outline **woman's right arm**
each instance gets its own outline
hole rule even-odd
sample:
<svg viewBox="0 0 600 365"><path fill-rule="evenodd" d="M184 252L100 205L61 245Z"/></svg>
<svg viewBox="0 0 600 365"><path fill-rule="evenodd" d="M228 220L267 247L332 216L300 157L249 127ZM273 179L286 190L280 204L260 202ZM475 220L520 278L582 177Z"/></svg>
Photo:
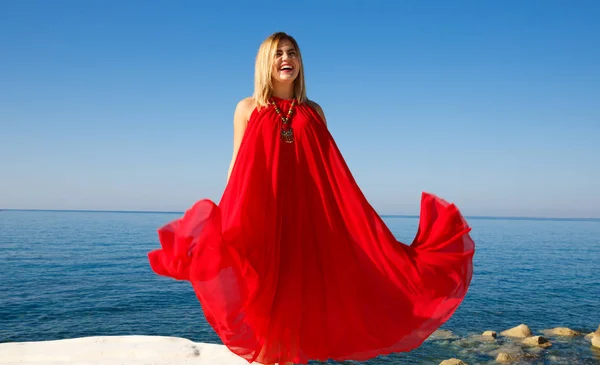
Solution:
<svg viewBox="0 0 600 365"><path fill-rule="evenodd" d="M233 138L233 151L227 178L227 182L228 182L232 172L242 139L246 130L247 124L250 116L253 110L254 110L255 104L252 98L247 98L240 101L237 105L234 113Z"/></svg>

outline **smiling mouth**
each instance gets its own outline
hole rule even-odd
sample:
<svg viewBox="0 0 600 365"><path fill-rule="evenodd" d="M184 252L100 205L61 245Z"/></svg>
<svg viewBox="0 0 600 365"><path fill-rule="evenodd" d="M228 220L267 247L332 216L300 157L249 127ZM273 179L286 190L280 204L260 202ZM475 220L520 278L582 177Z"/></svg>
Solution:
<svg viewBox="0 0 600 365"><path fill-rule="evenodd" d="M290 65L285 65L280 68L280 71L284 71L289 72L293 71L293 67Z"/></svg>

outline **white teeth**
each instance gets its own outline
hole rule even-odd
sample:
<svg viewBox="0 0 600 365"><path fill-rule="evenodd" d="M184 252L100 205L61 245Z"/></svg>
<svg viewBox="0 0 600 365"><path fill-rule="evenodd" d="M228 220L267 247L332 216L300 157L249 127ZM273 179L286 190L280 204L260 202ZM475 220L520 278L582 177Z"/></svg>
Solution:
<svg viewBox="0 0 600 365"><path fill-rule="evenodd" d="M288 65L281 67L281 70L291 70L294 68L291 66Z"/></svg>

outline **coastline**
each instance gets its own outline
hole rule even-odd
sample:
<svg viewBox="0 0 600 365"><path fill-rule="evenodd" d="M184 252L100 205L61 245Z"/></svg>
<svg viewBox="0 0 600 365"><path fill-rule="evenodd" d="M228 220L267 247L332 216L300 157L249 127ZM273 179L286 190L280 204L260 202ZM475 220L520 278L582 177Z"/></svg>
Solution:
<svg viewBox="0 0 600 365"><path fill-rule="evenodd" d="M161 365L247 365L248 362L229 351L224 345L198 342L178 337L133 335L126 336L95 336L56 340L7 343L0 343L0 364L43 365L89 364L98 365L120 364L125 365L140 365L144 364ZM469 360L461 361L460 356L466 348L470 353L477 352L499 363L506 362L518 364L529 359L544 357L547 350L555 344L569 345L569 342L582 341L589 343L589 348L600 360L600 325L595 332L584 333L563 327L542 330L537 333L532 332L527 325L522 324L498 333L490 330L484 331L480 334L461 338L447 330L437 330L425 341L437 341L443 345L451 345L457 349L451 352L457 356L446 359L440 359L437 363L445 365L467 365ZM560 354L556 351L549 355L555 361L560 361Z"/></svg>

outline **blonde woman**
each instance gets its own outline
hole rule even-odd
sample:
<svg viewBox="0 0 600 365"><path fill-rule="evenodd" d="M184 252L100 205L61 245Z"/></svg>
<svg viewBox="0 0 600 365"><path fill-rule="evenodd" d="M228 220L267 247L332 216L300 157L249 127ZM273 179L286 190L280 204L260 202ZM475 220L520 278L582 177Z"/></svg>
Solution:
<svg viewBox="0 0 600 365"><path fill-rule="evenodd" d="M295 39L284 33L274 33L261 44L256 60L254 95L238 102L234 115L233 152L226 188L218 205L207 199L197 201L182 217L158 229L161 248L149 253L150 266L157 274L191 282L207 320L228 348L251 363L274 364L306 363L310 360L365 360L379 355L412 350L417 347L434 331L450 318L465 297L472 277L473 242L469 235L469 227L456 207L431 194L422 193L419 229L411 245L399 242L364 197L330 134L323 109L307 96L301 52Z"/></svg>

